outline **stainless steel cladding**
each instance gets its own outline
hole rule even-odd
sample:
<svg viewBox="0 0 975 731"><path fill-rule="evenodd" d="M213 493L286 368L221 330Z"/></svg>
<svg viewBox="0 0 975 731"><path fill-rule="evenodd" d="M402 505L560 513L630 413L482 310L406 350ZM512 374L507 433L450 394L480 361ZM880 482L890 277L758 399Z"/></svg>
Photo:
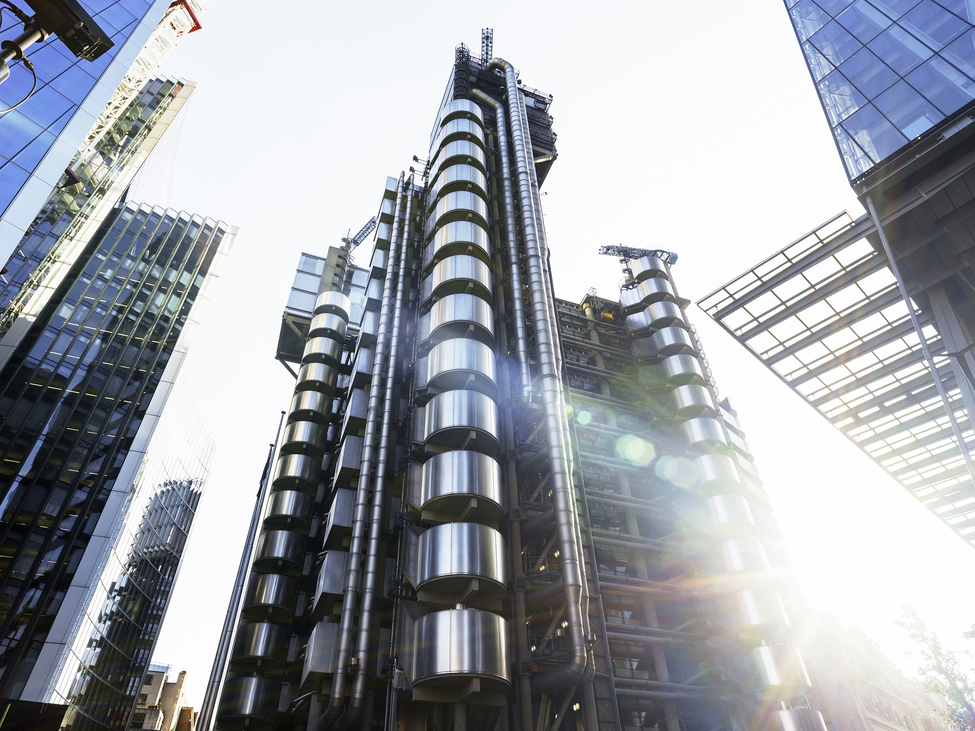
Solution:
<svg viewBox="0 0 975 731"><path fill-rule="evenodd" d="M424 249L423 260L423 267L426 271L433 263L439 261L445 257L463 254L473 255L490 264L493 250L489 236L484 227L473 222L466 221L453 221L440 228L429 241Z"/></svg>
<svg viewBox="0 0 975 731"><path fill-rule="evenodd" d="M340 315L329 312L324 312L312 317L308 334L310 338L323 337L327 337L339 341L340 346L344 340L347 328L347 319Z"/></svg>
<svg viewBox="0 0 975 731"><path fill-rule="evenodd" d="M658 330L665 327L677 326L686 327L686 320L683 309L674 302L663 301L652 304L642 311L626 316L626 326L631 333L636 335L648 330Z"/></svg>
<svg viewBox="0 0 975 731"><path fill-rule="evenodd" d="M280 681L264 679L259 676L239 676L229 675L224 683L216 715L217 720L221 727L235 729L239 728L258 729L271 726L276 718L278 697L280 693Z"/></svg>
<svg viewBox="0 0 975 731"><path fill-rule="evenodd" d="M494 351L488 345L472 339L454 338L441 342L431 349L428 355L418 360L415 370L417 387L433 392L457 389L466 389L479 391L494 399L497 394L496 364Z"/></svg>
<svg viewBox="0 0 975 731"><path fill-rule="evenodd" d="M766 580L771 572L771 568L763 546L758 541L743 539L733 539L718 543L714 546L711 558L712 572L721 575L740 573L762 577Z"/></svg>
<svg viewBox="0 0 975 731"><path fill-rule="evenodd" d="M274 571L291 576L300 576L304 561L304 536L289 530L265 530L260 535L257 542L253 566L256 571Z"/></svg>
<svg viewBox="0 0 975 731"><path fill-rule="evenodd" d="M268 508L263 523L264 529L285 529L303 533L307 533L311 524L311 512L314 505L314 498L306 493L290 490L280 490L271 494Z"/></svg>
<svg viewBox="0 0 975 731"><path fill-rule="evenodd" d="M662 260L655 256L651 255L647 255L631 263L632 274L638 283L650 278L669 278L668 267Z"/></svg>
<svg viewBox="0 0 975 731"><path fill-rule="evenodd" d="M413 579L416 588L440 593L455 594L465 590L474 579L483 582L479 590L499 597L503 595L506 580L504 544L501 534L495 529L482 525L464 522L443 524L429 529L419 536L417 564L417 574Z"/></svg>
<svg viewBox="0 0 975 731"><path fill-rule="evenodd" d="M256 622L241 625L237 632L234 643L233 659L230 665L237 671L253 671L265 663L280 664L286 662L290 632L286 626L267 622Z"/></svg>
<svg viewBox="0 0 975 731"><path fill-rule="evenodd" d="M460 118L476 119L483 124L483 114L479 106L467 99L457 99L448 103L444 108L441 114L440 123L442 125L453 119Z"/></svg>
<svg viewBox="0 0 975 731"><path fill-rule="evenodd" d="M333 368L337 366L341 357L342 349L342 343L333 337L311 337L306 343L302 357L302 363L321 363ZM335 317L332 315L324 315L319 317Z"/></svg>
<svg viewBox="0 0 975 731"><path fill-rule="evenodd" d="M421 286L420 299L422 304L432 297L441 298L449 294L470 293L482 298L489 303L493 301L493 277L490 267L479 259L472 256L460 255L446 258L435 265L430 275L425 278Z"/></svg>
<svg viewBox="0 0 975 731"><path fill-rule="evenodd" d="M339 315L347 321L349 319L351 311L351 301L346 295L338 291L331 290L320 293L316 299L314 314L330 313Z"/></svg>
<svg viewBox="0 0 975 731"><path fill-rule="evenodd" d="M430 186L427 197L428 206L432 207L438 200L441 194L456 190L472 190L479 194L486 199L489 197L487 193L487 180L485 175L482 171L471 165L457 164L443 169Z"/></svg>
<svg viewBox="0 0 975 731"><path fill-rule="evenodd" d="M242 614L248 620L265 620L277 623L291 622L294 618L298 584L295 578L279 574L253 574L248 585L243 605Z"/></svg>
<svg viewBox="0 0 975 731"><path fill-rule="evenodd" d="M633 341L633 352L639 358L657 359L680 354L692 354L696 352L695 345L690 333L682 327L668 327L655 332L649 337Z"/></svg>
<svg viewBox="0 0 975 731"><path fill-rule="evenodd" d="M315 593L312 599L312 613L316 616L328 615L331 611L334 603L342 598L344 594L349 555L346 551L330 550L324 553L318 575Z"/></svg>
<svg viewBox="0 0 975 731"><path fill-rule="evenodd" d="M683 437L686 453L692 455L708 453L724 453L728 450L724 432L719 421L712 418L696 418L680 423L680 431Z"/></svg>
<svg viewBox="0 0 975 731"><path fill-rule="evenodd" d="M282 449L282 453L293 454L297 453L315 455L320 459L323 453L323 446L326 430L323 426L311 421L291 421L285 429Z"/></svg>
<svg viewBox="0 0 975 731"><path fill-rule="evenodd" d="M423 409L423 419L418 424L420 441L431 446L453 449L473 449L493 456L497 454L500 446L499 412L495 403L485 395L475 391L448 391L435 396Z"/></svg>
<svg viewBox="0 0 975 731"><path fill-rule="evenodd" d="M799 707L788 710L777 710L765 720L764 731L828 731L821 711L815 710L803 707Z"/></svg>
<svg viewBox="0 0 975 731"><path fill-rule="evenodd" d="M335 367L317 362L303 364L299 370L295 390L316 390L328 394L334 394L338 373ZM335 342L327 339L330 342Z"/></svg>
<svg viewBox="0 0 975 731"><path fill-rule="evenodd" d="M434 304L429 313L420 318L418 333L418 340L422 343L436 344L446 339L461 337L472 337L489 345L493 345L495 336L493 310L485 300L470 294L453 294L445 297Z"/></svg>
<svg viewBox="0 0 975 731"><path fill-rule="evenodd" d="M279 456L272 477L272 485L275 490L293 489L314 495L317 489L320 460L311 456L296 454Z"/></svg>
<svg viewBox="0 0 975 731"><path fill-rule="evenodd" d="M710 494L714 494L726 492L736 492L742 489L738 472L733 461L728 456L721 454L705 454L697 457L693 460L697 475L695 486L698 490Z"/></svg>
<svg viewBox="0 0 975 731"><path fill-rule="evenodd" d="M483 147L484 141L484 135L481 124L475 120L461 118L448 121L447 123L443 124L436 140L431 147L432 152L438 151L442 146L448 142L456 140L477 140Z"/></svg>
<svg viewBox="0 0 975 731"><path fill-rule="evenodd" d="M453 221L472 220L477 223L487 226L488 215L487 204L484 199L472 192L464 191L456 191L448 193L438 200L432 209L427 219L425 230L425 236L429 236L437 226ZM455 144L469 144L467 143L451 143Z"/></svg>
<svg viewBox="0 0 975 731"><path fill-rule="evenodd" d="M718 494L704 500L703 523L702 527L714 536L721 537L747 537L754 536L757 530L748 500L744 496L737 494Z"/></svg>
<svg viewBox="0 0 975 731"><path fill-rule="evenodd" d="M774 590L764 587L758 587L734 593L728 598L729 608L728 626L743 640L756 643L784 636L790 630L790 624L780 595Z"/></svg>
<svg viewBox="0 0 975 731"><path fill-rule="evenodd" d="M623 290L620 294L620 304L624 311L628 315L638 311L655 302L664 301L676 302L677 298L675 290L668 279L660 278L654 278L640 282L637 286L627 290Z"/></svg>
<svg viewBox="0 0 975 731"><path fill-rule="evenodd" d="M509 662L507 647L507 623L499 616L490 612L473 609L451 609L425 615L416 620L412 645L414 649L413 666L406 671L413 687L459 688L476 678L481 681L481 691L505 693L510 685Z"/></svg>
<svg viewBox="0 0 975 731"><path fill-rule="evenodd" d="M327 425L331 415L331 397L317 391L299 391L294 394L290 406L289 421L299 420L314 421L323 425Z"/></svg>
<svg viewBox="0 0 975 731"><path fill-rule="evenodd" d="M479 144L469 141L455 141L447 144L442 148L430 168L435 176L445 167L456 164L472 164L486 172L486 161L484 152Z"/></svg>
<svg viewBox="0 0 975 731"><path fill-rule="evenodd" d="M418 471L420 483L418 500L420 509L451 515L478 517L486 521L500 520L502 501L502 482L500 465L493 459L485 454L463 450L455 450L432 456Z"/></svg>
<svg viewBox="0 0 975 731"><path fill-rule="evenodd" d="M710 392L706 387L699 385L684 385L676 388L668 394L668 402L673 416L677 419L683 421L695 418L714 418L717 412L716 405Z"/></svg>
<svg viewBox="0 0 975 731"><path fill-rule="evenodd" d="M778 701L788 700L807 693L811 690L811 684L800 655L796 648L786 645L770 645L753 648L748 654L753 673L752 688L762 699Z"/></svg>
<svg viewBox="0 0 975 731"><path fill-rule="evenodd" d="M696 355L686 354L678 354L666 357L658 363L641 367L639 373L641 379L651 387L670 389L689 384L704 385L706 380L701 362Z"/></svg>

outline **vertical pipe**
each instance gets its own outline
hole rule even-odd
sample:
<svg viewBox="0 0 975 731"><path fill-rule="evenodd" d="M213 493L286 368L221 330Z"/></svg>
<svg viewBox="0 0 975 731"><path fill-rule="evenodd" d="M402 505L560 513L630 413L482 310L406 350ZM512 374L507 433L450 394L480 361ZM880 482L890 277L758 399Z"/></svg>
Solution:
<svg viewBox="0 0 975 731"><path fill-rule="evenodd" d="M336 667L329 706L318 720L317 727L320 731L330 728L343 707L351 649L353 628L367 506L375 443L382 365L386 355L387 324L392 296L392 286L394 271L394 261L401 239L398 233L401 220L405 173L401 172L396 189L396 202L387 270L385 277L373 370L369 396L354 513L353 529L342 609Z"/></svg>

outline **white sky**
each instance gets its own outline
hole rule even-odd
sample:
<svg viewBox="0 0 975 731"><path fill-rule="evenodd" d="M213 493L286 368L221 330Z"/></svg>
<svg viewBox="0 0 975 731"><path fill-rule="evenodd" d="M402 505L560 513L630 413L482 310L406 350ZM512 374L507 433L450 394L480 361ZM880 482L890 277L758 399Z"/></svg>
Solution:
<svg viewBox="0 0 975 731"><path fill-rule="evenodd" d="M615 297L621 275L616 259L595 255L605 243L674 250L681 256L674 273L681 295L696 300L844 209L859 214L782 2L495 2L491 4L270 2L219 0L162 70L198 82L180 145L172 205L239 225L241 231L183 371L219 450L154 660L189 670L189 702L200 706L263 465L282 410L288 407L293 380L273 357L280 318L300 251L323 252L376 213L386 177L408 167L414 154L422 158L458 42L479 56L480 28L494 27L494 52L520 68L525 84L552 94L560 157L549 174L543 199L558 297L577 300L593 285L601 296ZM732 397L754 450L803 587L813 609L832 608L846 623L860 625L900 666L912 670L903 633L893 625L903 602L914 603L951 648L961 646L960 634L973 620L975 553L695 307L689 313L699 329L721 393Z"/></svg>

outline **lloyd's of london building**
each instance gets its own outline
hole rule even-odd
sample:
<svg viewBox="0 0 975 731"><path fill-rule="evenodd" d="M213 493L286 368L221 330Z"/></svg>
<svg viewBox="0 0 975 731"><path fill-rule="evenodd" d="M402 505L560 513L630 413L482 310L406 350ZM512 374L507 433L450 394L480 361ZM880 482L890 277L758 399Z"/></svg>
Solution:
<svg viewBox="0 0 975 731"><path fill-rule="evenodd" d="M286 312L278 358L296 365L295 389L263 503L257 506L251 560L245 562L240 603L229 610L237 625L213 671L216 729L553 729L784 730L824 728L822 716L805 704L810 682L789 637L787 605L794 599L775 522L736 413L718 397L671 272L672 255L657 251L632 264L633 283L614 301L588 296L580 305L555 298L548 265L559 245L546 239L538 192L556 156L547 95L525 86L507 61L474 58L461 46L430 138L429 159L421 173L390 178L383 193L374 252L368 267L349 267L347 249L303 256L293 299L310 301Z"/></svg>

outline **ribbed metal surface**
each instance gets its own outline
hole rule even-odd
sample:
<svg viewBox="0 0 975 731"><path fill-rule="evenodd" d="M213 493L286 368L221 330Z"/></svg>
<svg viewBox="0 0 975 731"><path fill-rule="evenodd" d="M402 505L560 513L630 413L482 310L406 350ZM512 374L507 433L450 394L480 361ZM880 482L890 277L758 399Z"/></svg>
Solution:
<svg viewBox="0 0 975 731"><path fill-rule="evenodd" d="M702 364L697 356L689 354L677 354L665 358L658 363L653 365L642 366L639 371L640 379L652 387L671 389L687 384L704 385L706 381Z"/></svg>
<svg viewBox="0 0 975 731"><path fill-rule="evenodd" d="M462 254L468 254L476 256L488 264L493 250L488 232L482 225L476 224L472 221L453 221L440 228L429 241L424 250L423 259L423 266L424 270L428 269L433 263L447 256Z"/></svg>
<svg viewBox="0 0 975 731"><path fill-rule="evenodd" d="M686 453L694 455L708 453L723 453L727 451L727 444L721 424L718 420L711 418L696 418L680 423L680 431L684 441Z"/></svg>
<svg viewBox="0 0 975 731"><path fill-rule="evenodd" d="M413 578L416 588L441 593L454 594L462 591L475 579L483 582L478 591L499 596L503 594L506 578L504 551L504 542L500 533L492 528L474 523L445 523L429 529L419 536L416 565L416 574Z"/></svg>
<svg viewBox="0 0 975 731"><path fill-rule="evenodd" d="M333 368L337 367L340 361L342 350L342 344L338 341L330 337L313 337L306 341L301 361L303 364L314 363L320 363Z"/></svg>
<svg viewBox="0 0 975 731"><path fill-rule="evenodd" d="M719 494L707 498L704 502L704 528L714 536L725 537L752 536L757 530L748 500L740 494Z"/></svg>
<svg viewBox="0 0 975 731"><path fill-rule="evenodd" d="M748 655L753 672L752 689L765 700L788 700L798 695L803 695L811 691L811 684L800 655L796 648L785 645L769 645L755 648L749 651Z"/></svg>
<svg viewBox="0 0 975 731"><path fill-rule="evenodd" d="M765 575L766 579L771 570L764 548L758 541L745 539L733 539L718 543L714 546L712 554L712 573L719 574L732 574L742 572L759 575Z"/></svg>
<svg viewBox="0 0 975 731"><path fill-rule="evenodd" d="M280 682L270 680L257 676L242 676L228 675L223 687L216 715L220 728L233 728L262 729L271 727L275 718L280 690Z"/></svg>
<svg viewBox="0 0 975 731"><path fill-rule="evenodd" d="M317 487L320 463L319 459L310 456L294 454L279 457L272 475L272 485L277 490L292 489L313 494L317 491Z"/></svg>
<svg viewBox="0 0 975 731"><path fill-rule="evenodd" d="M455 141L446 144L440 151L431 167L434 175L438 174L445 167L456 164L468 164L473 165L486 172L486 159L484 151L477 143L465 141Z"/></svg>
<svg viewBox="0 0 975 731"><path fill-rule="evenodd" d="M298 585L297 579L280 574L252 574L243 603L242 615L248 620L266 620L276 623L287 623L293 621Z"/></svg>
<svg viewBox="0 0 975 731"><path fill-rule="evenodd" d="M629 315L655 302L666 301L676 302L676 294L669 280L662 278L652 278L639 283L636 287L621 291L620 296L620 304L625 314Z"/></svg>
<svg viewBox="0 0 975 731"><path fill-rule="evenodd" d="M773 640L786 634L791 627L780 595L774 590L762 587L737 592L728 597L729 616L728 624L743 640L753 642Z"/></svg>
<svg viewBox="0 0 975 731"><path fill-rule="evenodd" d="M651 304L645 310L626 316L626 326L634 335L647 330L658 330L665 327L686 325L686 320L683 309L675 303L667 301L662 301Z"/></svg>
<svg viewBox="0 0 975 731"><path fill-rule="evenodd" d="M452 190L471 189L485 199L489 198L486 175L474 166L466 165L453 165L442 170L430 187L427 198L429 206L433 206L437 201L441 193L446 193Z"/></svg>
<svg viewBox="0 0 975 731"><path fill-rule="evenodd" d="M420 296L421 304L433 297L441 298L450 294L467 293L475 295L490 303L494 301L492 291L494 283L491 268L481 260L472 256L459 255L445 258L436 264L429 276L424 279L421 285Z"/></svg>
<svg viewBox="0 0 975 731"><path fill-rule="evenodd" d="M286 661L290 631L286 626L266 622L244 623L238 628L235 638L231 667L239 671L252 671L266 663L280 664Z"/></svg>
<svg viewBox="0 0 975 731"><path fill-rule="evenodd" d="M320 293L316 299L314 314L330 313L339 315L348 321L351 311L351 302L348 296L338 291L330 290Z"/></svg>
<svg viewBox="0 0 975 731"><path fill-rule="evenodd" d="M417 423L420 430L419 441L432 446L453 449L468 449L492 455L497 455L500 442L499 414L496 404L484 394L472 391L448 391L434 397L423 409L423 420Z"/></svg>
<svg viewBox="0 0 975 731"><path fill-rule="evenodd" d="M446 194L438 200L431 210L426 223L425 233L428 237L435 227L453 221L461 221L472 220L486 226L488 218L487 204L486 200L472 192L464 191L455 191ZM462 143L450 143L445 150L452 145Z"/></svg>
<svg viewBox="0 0 975 731"><path fill-rule="evenodd" d="M418 471L418 505L420 509L461 517L467 520L495 521L501 519L502 491L501 468L497 461L481 453L463 450L455 450L432 456Z"/></svg>
<svg viewBox="0 0 975 731"><path fill-rule="evenodd" d="M439 343L431 349L428 355L418 360L415 370L417 388L422 388L441 391L460 389L476 390L494 398L497 392L496 365L494 352L490 347L476 340L457 338L453 338Z"/></svg>
<svg viewBox="0 0 975 731"><path fill-rule="evenodd" d="M316 423L309 421L294 421L287 425L284 432L281 454L293 454L297 453L315 455L320 459L323 453L323 448L326 432L326 428Z"/></svg>
<svg viewBox="0 0 975 731"><path fill-rule="evenodd" d="M464 99L458 99L450 102L445 106L441 116L441 125L455 118L470 118L475 119L483 124L483 114L479 106L470 100Z"/></svg>
<svg viewBox="0 0 975 731"><path fill-rule="evenodd" d="M662 260L655 256L648 255L630 263L631 268L635 279L639 282L655 277L668 278L667 266Z"/></svg>
<svg viewBox="0 0 975 731"><path fill-rule="evenodd" d="M455 140L462 140L475 141L484 147L484 133L481 125L478 121L462 118L449 121L442 126L437 138L430 149L431 153L436 154L445 143Z"/></svg>
<svg viewBox="0 0 975 731"><path fill-rule="evenodd" d="M288 530L265 530L260 533L255 550L255 557L253 565L255 571L275 572L291 576L298 576L301 572L304 560L304 536L296 532Z"/></svg>
<svg viewBox="0 0 975 731"><path fill-rule="evenodd" d="M419 320L418 338L421 343L436 344L446 339L458 337L472 337L489 345L494 344L494 320L492 308L482 299L469 294L454 294L437 301L428 313Z"/></svg>
<svg viewBox="0 0 975 731"><path fill-rule="evenodd" d="M326 426L330 418L331 404L331 397L317 391L301 391L295 393L291 402L289 416L289 421L313 421Z"/></svg>
<svg viewBox="0 0 975 731"><path fill-rule="evenodd" d="M292 490L281 490L271 494L266 515L263 522L264 529L284 529L307 534L311 524L312 511L314 507L314 498L306 493Z"/></svg>
<svg viewBox="0 0 975 731"><path fill-rule="evenodd" d="M741 490L741 485L738 473L734 463L728 456L719 454L707 454L696 457L693 461L697 472L696 488L704 492L715 494L725 492L736 492Z"/></svg>
<svg viewBox="0 0 975 731"><path fill-rule="evenodd" d="M482 692L506 692L510 684L507 633L507 623L498 615L474 609L454 609L427 614L416 621L414 631L412 672L410 679L414 687L431 687L454 688L463 686L474 678L480 679Z"/></svg>
<svg viewBox="0 0 975 731"><path fill-rule="evenodd" d="M333 394L337 383L338 373L335 367L322 363L313 362L302 365L298 372L298 377L295 388L300 391L309 390L316 390L326 394Z"/></svg>
<svg viewBox="0 0 975 731"><path fill-rule="evenodd" d="M313 338L318 337L327 337L339 341L340 345L344 341L347 328L347 319L343 316L329 312L325 312L312 317L309 328L309 337Z"/></svg>
<svg viewBox="0 0 975 731"><path fill-rule="evenodd" d="M690 355L695 353L695 345L689 332L681 327L668 327L657 331L647 338L640 339L633 342L633 350L635 355L640 358L649 358L654 359L667 357L680 354Z"/></svg>
<svg viewBox="0 0 975 731"><path fill-rule="evenodd" d="M673 416L679 420L684 421L689 419L705 417L712 418L717 414L716 405L708 389L700 385L685 385L678 387L669 393L667 400Z"/></svg>

